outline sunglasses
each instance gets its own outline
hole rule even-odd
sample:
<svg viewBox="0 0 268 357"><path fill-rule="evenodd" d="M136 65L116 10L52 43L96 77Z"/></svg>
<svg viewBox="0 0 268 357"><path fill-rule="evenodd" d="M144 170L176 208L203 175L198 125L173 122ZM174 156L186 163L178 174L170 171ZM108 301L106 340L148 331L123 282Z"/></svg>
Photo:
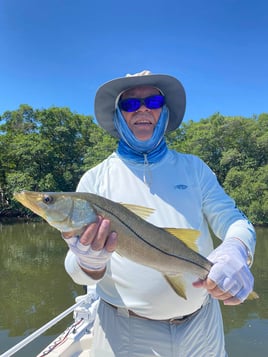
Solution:
<svg viewBox="0 0 268 357"><path fill-rule="evenodd" d="M163 107L165 103L165 97L161 95L154 95L144 98L127 98L119 101L118 105L121 110L128 112L132 112L137 111L143 104L146 108L151 109L158 109Z"/></svg>

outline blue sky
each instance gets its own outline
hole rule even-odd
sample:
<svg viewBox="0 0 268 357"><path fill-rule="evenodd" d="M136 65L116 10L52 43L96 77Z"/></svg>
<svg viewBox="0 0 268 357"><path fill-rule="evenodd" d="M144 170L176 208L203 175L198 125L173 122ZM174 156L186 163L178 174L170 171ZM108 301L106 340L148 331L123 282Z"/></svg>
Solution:
<svg viewBox="0 0 268 357"><path fill-rule="evenodd" d="M268 111L268 0L156 0L152 1L68 0L0 0L0 115L7 110L15 110L22 104L28 104L35 109L48 108L52 106L67 107L80 114L94 115L93 106L95 92L100 85L114 78L148 69L155 73L163 73L175 76L183 82L187 96L186 122L191 119L197 121L218 112L227 116L238 115L249 117Z"/></svg>

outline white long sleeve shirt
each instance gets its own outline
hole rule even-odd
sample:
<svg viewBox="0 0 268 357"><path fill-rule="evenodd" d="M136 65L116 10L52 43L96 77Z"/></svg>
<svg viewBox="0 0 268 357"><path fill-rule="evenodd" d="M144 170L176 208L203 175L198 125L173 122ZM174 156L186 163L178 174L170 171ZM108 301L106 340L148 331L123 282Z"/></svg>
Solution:
<svg viewBox="0 0 268 357"><path fill-rule="evenodd" d="M206 256L214 249L208 226L213 230L214 234L222 240L235 237L240 239L248 248L249 252L253 257L255 246L255 232L253 227L244 215L236 208L233 200L227 195L219 184L216 177L206 164L196 156L184 154L169 150L165 157L158 163L147 165L124 161L115 152L96 167L86 172L81 179L77 189L81 192L91 192L121 203L129 203L154 208L155 212L148 218L149 222L160 227L189 228L198 229L201 233L197 241L199 253ZM198 278L187 273L182 276L185 283L187 301L176 294L160 272L133 262L119 255L115 251L108 265L105 275L97 284L97 292L101 298L114 305L126 307L139 315L154 319L165 319L184 316L197 310L203 303L207 295L206 289L193 288L192 283ZM97 283L81 270L73 253L69 252L66 257L65 266L67 271L77 284L90 285Z"/></svg>

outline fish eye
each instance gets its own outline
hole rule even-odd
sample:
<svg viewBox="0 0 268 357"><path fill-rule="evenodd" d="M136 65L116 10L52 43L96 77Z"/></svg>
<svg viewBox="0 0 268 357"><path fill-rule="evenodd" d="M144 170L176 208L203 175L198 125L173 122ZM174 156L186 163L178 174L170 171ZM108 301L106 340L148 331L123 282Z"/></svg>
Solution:
<svg viewBox="0 0 268 357"><path fill-rule="evenodd" d="M43 197L43 201L45 204L49 204L53 203L53 197L49 195L44 195Z"/></svg>

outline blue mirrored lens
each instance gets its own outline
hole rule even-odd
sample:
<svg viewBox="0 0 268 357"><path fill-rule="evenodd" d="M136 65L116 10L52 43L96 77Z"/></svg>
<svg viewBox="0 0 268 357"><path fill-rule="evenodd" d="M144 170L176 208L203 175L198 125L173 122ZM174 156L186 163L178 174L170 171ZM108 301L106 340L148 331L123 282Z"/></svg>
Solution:
<svg viewBox="0 0 268 357"><path fill-rule="evenodd" d="M144 98L129 98L121 100L118 104L120 109L127 112L133 112L137 110L142 106L140 105L144 105L149 109L158 109L162 107L165 103L165 97L161 95L154 95Z"/></svg>
<svg viewBox="0 0 268 357"><path fill-rule="evenodd" d="M123 111L131 112L135 111L139 109L141 105L141 103L140 99L136 98L127 98L127 99L120 101L119 104L120 109L125 110Z"/></svg>
<svg viewBox="0 0 268 357"><path fill-rule="evenodd" d="M153 96L149 96L151 97L144 98L144 103L147 108L152 109L158 109L162 107L164 105L165 101L165 100L164 96L159 95L155 95Z"/></svg>

